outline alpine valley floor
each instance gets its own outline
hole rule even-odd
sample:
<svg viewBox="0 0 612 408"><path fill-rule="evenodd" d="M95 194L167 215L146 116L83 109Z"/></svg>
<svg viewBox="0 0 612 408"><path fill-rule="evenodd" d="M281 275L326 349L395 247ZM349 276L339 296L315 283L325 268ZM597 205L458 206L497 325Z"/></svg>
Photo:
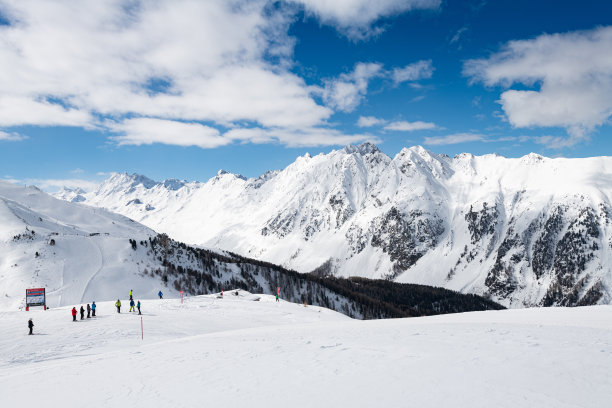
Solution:
<svg viewBox="0 0 612 408"><path fill-rule="evenodd" d="M50 407L210 407L383 407L605 407L612 401L612 306L533 309L478 312L421 318L357 321L327 309L275 301L272 296L227 292L224 297L202 296L177 300L143 300L144 339L141 339L141 318L127 311L117 314L111 301L98 304L98 317L72 323L69 306L46 311L0 311L0 394L3 408L35 403ZM33 336L27 336L27 321L31 316L35 324Z"/></svg>

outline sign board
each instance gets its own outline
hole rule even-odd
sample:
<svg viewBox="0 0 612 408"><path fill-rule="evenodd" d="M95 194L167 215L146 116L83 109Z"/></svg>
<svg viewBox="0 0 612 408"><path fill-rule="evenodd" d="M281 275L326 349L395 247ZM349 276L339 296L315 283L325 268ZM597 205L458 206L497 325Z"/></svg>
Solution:
<svg viewBox="0 0 612 408"><path fill-rule="evenodd" d="M44 306L46 310L46 296L45 288L34 288L32 289L26 289L26 310L28 310L30 306Z"/></svg>

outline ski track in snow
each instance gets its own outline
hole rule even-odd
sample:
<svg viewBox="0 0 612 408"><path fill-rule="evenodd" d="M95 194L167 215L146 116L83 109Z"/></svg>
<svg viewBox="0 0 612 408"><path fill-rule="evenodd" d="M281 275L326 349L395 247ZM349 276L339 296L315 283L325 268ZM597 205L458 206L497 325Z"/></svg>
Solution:
<svg viewBox="0 0 612 408"><path fill-rule="evenodd" d="M81 298L80 303L85 303L85 295L88 291L88 289L93 279L101 272L104 267L104 257L102 251L99 246L96 242L94 242L93 238L89 237L88 240L96 249L99 256L99 267L95 271L88 279L84 287Z"/></svg>
<svg viewBox="0 0 612 408"><path fill-rule="evenodd" d="M45 405L52 407L113 406L149 407L158 406L197 407L215 405L234 407L266 407L277 404L293 407L501 407L607 407L612 397L612 306L536 309L469 313L421 318L368 321L352 320L330 310L274 301L274 297L263 295L258 302L248 301L248 293L238 296L186 298L183 305L178 299L143 301L144 341L140 336L140 316L133 313L116 314L111 301L98 304L99 317L71 323L70 308L1 313L0 350L0 392L4 407L22 403L26 395L44 396ZM36 336L27 336L27 317L34 317Z"/></svg>

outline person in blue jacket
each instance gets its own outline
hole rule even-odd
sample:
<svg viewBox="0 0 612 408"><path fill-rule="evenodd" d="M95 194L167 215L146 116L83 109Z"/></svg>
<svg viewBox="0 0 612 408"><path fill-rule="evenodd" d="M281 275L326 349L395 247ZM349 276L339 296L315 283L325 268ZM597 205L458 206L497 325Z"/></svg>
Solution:
<svg viewBox="0 0 612 408"><path fill-rule="evenodd" d="M96 306L95 301L93 301L91 306L92 312L92 317L96 317Z"/></svg>
<svg viewBox="0 0 612 408"><path fill-rule="evenodd" d="M134 312L135 310L135 303L133 299L131 300L130 301L130 307L129 312Z"/></svg>
<svg viewBox="0 0 612 408"><path fill-rule="evenodd" d="M142 314L141 311L141 303L139 299L137 303L138 314L140 315Z"/></svg>
<svg viewBox="0 0 612 408"><path fill-rule="evenodd" d="M161 290L158 292L158 295L161 300L162 298L163 300L163 294Z"/></svg>

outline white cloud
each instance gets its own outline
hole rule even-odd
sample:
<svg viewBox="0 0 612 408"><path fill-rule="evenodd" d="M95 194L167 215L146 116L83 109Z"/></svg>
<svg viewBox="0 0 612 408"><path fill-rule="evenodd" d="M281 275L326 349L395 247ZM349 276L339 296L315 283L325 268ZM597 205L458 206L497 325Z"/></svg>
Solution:
<svg viewBox="0 0 612 408"><path fill-rule="evenodd" d="M291 147L305 147L354 144L365 142L380 143L381 141L378 137L367 134L346 134L335 129L325 128L309 128L289 131L281 128L277 129L249 128L251 129L238 128L240 129L233 129L225 133L224 137L234 140L253 143L269 143L276 142L285 144Z"/></svg>
<svg viewBox="0 0 612 408"><path fill-rule="evenodd" d="M27 136L22 135L15 132L8 133L0 130L0 141L21 141L27 139Z"/></svg>
<svg viewBox="0 0 612 408"><path fill-rule="evenodd" d="M97 127L104 129L109 119L120 123L122 117L150 117L176 121L204 122L222 125L240 122L254 123L266 127L310 127L323 125L334 112L313 99L313 90L303 79L289 71L294 42L287 33L293 17L286 10L270 8L268 0L209 0L204 2L188 0L141 2L125 0L66 2L0 0L0 8L9 25L0 25L0 127L27 125ZM152 141L142 136L119 139L124 143ZM164 143L173 137L158 135L157 142ZM274 64L268 61L270 56L274 57Z"/></svg>
<svg viewBox="0 0 612 408"><path fill-rule="evenodd" d="M488 58L467 61L464 67L464 74L489 86L498 85L509 87L516 83L539 88L535 90L520 90L510 89L502 93L499 101L508 120L515 127L565 127L569 135L565 138L547 138L550 146L567 147L588 139L588 133L598 126L605 124L612 115L612 60L610 51L612 47L612 26L592 30L540 36L530 40L512 41L505 45L502 50Z"/></svg>
<svg viewBox="0 0 612 408"><path fill-rule="evenodd" d="M161 143L182 146L197 146L203 148L212 148L222 146L231 143L230 139L222 137L217 129L196 123L187 123L160 119L144 118L138 118L134 119L128 119L122 122L108 125L116 132L121 134L112 138L120 145L149 145L155 143Z"/></svg>
<svg viewBox="0 0 612 408"><path fill-rule="evenodd" d="M373 126L385 124L387 122L383 119L378 118L371 116L360 116L357 123L357 126L362 127L371 127Z"/></svg>
<svg viewBox="0 0 612 408"><path fill-rule="evenodd" d="M449 43L452 44L453 44L459 41L463 35L468 29L468 27L467 25L462 27L454 34Z"/></svg>
<svg viewBox="0 0 612 408"><path fill-rule="evenodd" d="M353 138L364 139L363 135L345 135L332 129L324 129L335 110L348 112L354 110L366 95L369 82L376 77L391 78L393 74L377 63L359 63L352 72L324 82L324 88L309 85L300 77L290 71L295 40L287 34L296 12L296 7L270 7L270 0L158 0L151 2L128 0L94 1L0 0L0 9L8 24L0 26L0 129L26 125L45 126L73 126L120 133L112 139L121 144L163 143L212 147L228 143L228 139L214 129L219 126L269 129L268 134L283 135L269 140L289 144L311 143L324 144ZM414 9L437 8L441 0L383 0L376 2L358 0L318 1L302 1L307 10L315 14L325 23L331 23L343 29L357 28L367 30L378 19ZM412 64L397 71L399 77L424 75L407 70ZM327 106L320 105L314 97L322 97ZM326 135L330 138L329 142L318 140ZM6 131L1 138L8 141Z"/></svg>
<svg viewBox="0 0 612 408"><path fill-rule="evenodd" d="M443 136L433 137L426 137L423 143L426 145L442 145L457 144L469 142L473 142L484 141L486 140L485 136L479 134L467 133L459 133L455 134Z"/></svg>
<svg viewBox="0 0 612 408"><path fill-rule="evenodd" d="M322 23L336 26L339 31L353 39L361 39L381 31L370 26L381 18L401 14L410 10L423 9L436 9L441 5L441 0L333 0L287 0L287 1L303 5L306 10L318 17Z"/></svg>
<svg viewBox="0 0 612 408"><path fill-rule="evenodd" d="M431 60L422 60L408 65L403 68L395 68L391 74L392 78L396 84L408 81L418 81L416 80L431 78L433 74L434 69Z"/></svg>
<svg viewBox="0 0 612 408"><path fill-rule="evenodd" d="M342 74L336 78L326 80L322 93L323 99L327 105L334 109L346 112L351 112L358 106L365 97L367 93L370 81L376 78L384 78L391 79L396 85L403 82L414 81L431 77L434 69L431 60L423 60L408 65L402 68L396 68L390 71L383 69L383 64L379 63L367 63L361 62L356 64L352 72ZM412 84L416 89L419 85L413 82Z"/></svg>
<svg viewBox="0 0 612 408"><path fill-rule="evenodd" d="M414 122L400 121L390 123L384 127L385 130L398 131L406 131L429 130L434 129L437 127L434 123L428 122L416 121Z"/></svg>
<svg viewBox="0 0 612 408"><path fill-rule="evenodd" d="M323 98L328 106L346 112L351 112L358 106L367 93L368 84L370 80L382 74L382 64L376 63L357 63L352 73L341 75L336 79L326 81L323 93Z"/></svg>

